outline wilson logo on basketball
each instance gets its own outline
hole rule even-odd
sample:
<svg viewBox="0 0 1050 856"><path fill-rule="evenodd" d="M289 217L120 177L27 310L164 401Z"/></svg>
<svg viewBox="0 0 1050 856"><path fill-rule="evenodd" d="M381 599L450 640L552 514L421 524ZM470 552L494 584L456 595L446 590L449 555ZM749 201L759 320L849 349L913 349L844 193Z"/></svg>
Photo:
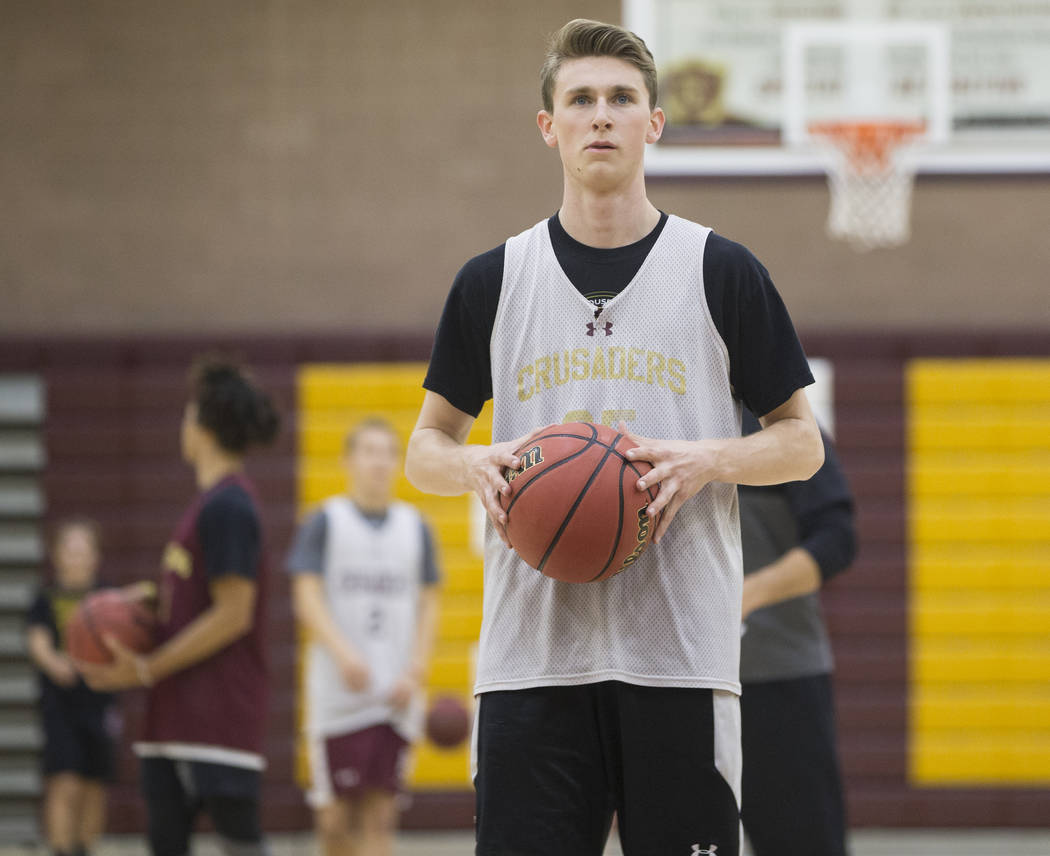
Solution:
<svg viewBox="0 0 1050 856"><path fill-rule="evenodd" d="M647 512L648 504L639 510L637 516L638 527L637 538L637 544L632 552L624 559L622 568L626 568L637 560L645 549L648 543L648 537L650 529L650 524Z"/></svg>
<svg viewBox="0 0 1050 856"><path fill-rule="evenodd" d="M542 449L540 445L536 445L520 455L520 464L518 469L507 471L505 478L509 482L514 481L517 477L538 464L543 462Z"/></svg>

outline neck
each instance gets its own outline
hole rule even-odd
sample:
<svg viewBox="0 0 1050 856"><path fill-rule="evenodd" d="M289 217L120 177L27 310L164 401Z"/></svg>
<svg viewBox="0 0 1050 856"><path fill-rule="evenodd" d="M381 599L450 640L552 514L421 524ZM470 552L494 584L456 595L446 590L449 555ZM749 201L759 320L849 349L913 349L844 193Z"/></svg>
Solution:
<svg viewBox="0 0 1050 856"><path fill-rule="evenodd" d="M386 511L390 504L390 497L386 494L372 494L353 489L350 493L350 497L354 504L362 511L367 513L378 514Z"/></svg>
<svg viewBox="0 0 1050 856"><path fill-rule="evenodd" d="M196 482L200 490L207 490L224 478L232 474L239 472L243 469L243 460L238 456L229 455L221 452L205 456L195 464Z"/></svg>
<svg viewBox="0 0 1050 856"><path fill-rule="evenodd" d="M660 213L646 197L643 174L627 186L606 191L595 191L567 178L559 217L562 227L575 240L592 247L611 248L629 245L644 238L659 223Z"/></svg>

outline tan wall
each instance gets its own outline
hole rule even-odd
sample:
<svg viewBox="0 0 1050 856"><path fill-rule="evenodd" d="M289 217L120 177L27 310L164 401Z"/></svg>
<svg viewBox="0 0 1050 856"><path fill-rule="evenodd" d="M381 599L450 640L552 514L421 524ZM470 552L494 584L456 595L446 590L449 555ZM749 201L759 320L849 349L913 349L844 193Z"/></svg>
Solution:
<svg viewBox="0 0 1050 856"><path fill-rule="evenodd" d="M1 2L4 25L0 31L0 306L0 331L71 333L228 330L432 329L451 278L462 262L556 209L560 191L560 165L535 131L536 77L544 36L571 14L618 20L619 1L501 3L460 0L357 2L290 0L170 3ZM1050 179L921 181L915 202L915 241L903 250L860 255L823 237L826 188L817 180L660 182L651 188L657 205L703 222L751 246L772 271L801 327L1029 327L1050 324L1044 276L1050 264L1043 228L1050 219Z"/></svg>

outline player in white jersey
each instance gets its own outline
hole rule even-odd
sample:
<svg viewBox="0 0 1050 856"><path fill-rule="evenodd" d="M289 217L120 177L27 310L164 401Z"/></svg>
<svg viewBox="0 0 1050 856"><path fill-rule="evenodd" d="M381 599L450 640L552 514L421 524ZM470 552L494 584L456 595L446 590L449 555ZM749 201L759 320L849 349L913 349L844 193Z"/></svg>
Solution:
<svg viewBox="0 0 1050 856"><path fill-rule="evenodd" d="M554 34L541 77L544 107L537 116L542 139L562 156L564 191L559 213L464 265L452 287L435 340L423 406L407 452L406 473L419 488L442 495L475 490L488 512L484 614L478 661L476 742L477 854L596 855L602 853L614 811L626 855L739 851L739 627L742 575L736 485L777 483L807 478L821 465L823 446L803 389L813 380L788 315L767 273L746 249L696 224L659 212L645 196L644 147L658 140L663 128L653 58L639 37L615 26L577 19ZM652 545L629 571L604 582L577 586L544 578L509 551L498 495L509 490L501 471L518 466L513 450L538 426L580 418L617 424L640 443L632 455L655 465L638 486L661 485L649 514L664 512ZM487 398L493 398L493 445L466 445L469 429ZM740 403L761 414L763 431L740 438Z"/></svg>
<svg viewBox="0 0 1050 856"><path fill-rule="evenodd" d="M346 438L345 460L350 486L348 494L331 497L301 525L286 564L292 576L296 614L312 636L306 662L304 728L309 753L311 786L306 798L314 809L325 856L391 856L396 817L395 803L406 749L421 733L423 699L420 684L434 636L437 606L437 576L432 539L428 527L414 507L392 499L400 457L398 440L390 424L378 418L361 422Z"/></svg>

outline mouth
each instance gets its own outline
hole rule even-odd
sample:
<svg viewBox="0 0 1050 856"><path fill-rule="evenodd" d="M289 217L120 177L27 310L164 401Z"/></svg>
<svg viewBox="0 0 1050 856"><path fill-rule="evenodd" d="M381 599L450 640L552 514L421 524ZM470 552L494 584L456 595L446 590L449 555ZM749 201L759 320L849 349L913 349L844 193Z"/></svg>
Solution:
<svg viewBox="0 0 1050 856"><path fill-rule="evenodd" d="M586 148L587 151L612 151L616 149L615 145L609 142L603 141L597 141L590 144Z"/></svg>

